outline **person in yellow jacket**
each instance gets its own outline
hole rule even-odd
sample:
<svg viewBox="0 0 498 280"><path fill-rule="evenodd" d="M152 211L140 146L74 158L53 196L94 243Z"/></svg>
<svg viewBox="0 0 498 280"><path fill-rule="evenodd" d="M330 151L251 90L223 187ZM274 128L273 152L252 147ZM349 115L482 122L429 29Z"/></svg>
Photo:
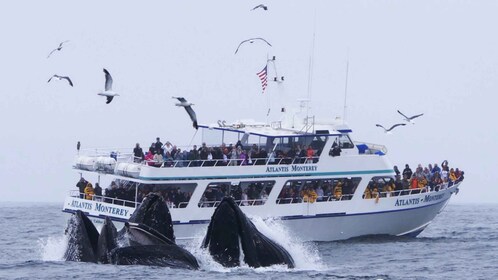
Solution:
<svg viewBox="0 0 498 280"><path fill-rule="evenodd" d="M339 200L342 196L342 182L339 181L335 187L334 190L334 196L336 200Z"/></svg>
<svg viewBox="0 0 498 280"><path fill-rule="evenodd" d="M449 181L451 182L455 182L457 180L457 176L454 169L452 168L451 167L449 174Z"/></svg>
<svg viewBox="0 0 498 280"><path fill-rule="evenodd" d="M84 190L85 198L85 199L90 200L92 200L93 197L95 193L94 194L94 189L91 183L89 182L86 186Z"/></svg>

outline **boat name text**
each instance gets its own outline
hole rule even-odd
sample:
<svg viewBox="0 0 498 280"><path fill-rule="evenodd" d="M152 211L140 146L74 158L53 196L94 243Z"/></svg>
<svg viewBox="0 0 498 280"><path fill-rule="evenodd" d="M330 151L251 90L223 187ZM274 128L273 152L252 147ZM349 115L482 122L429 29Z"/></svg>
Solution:
<svg viewBox="0 0 498 280"><path fill-rule="evenodd" d="M444 199L444 193L440 193L442 194L429 195L425 195L425 197L423 198L419 198L401 199L397 199L395 203L395 206L401 206L416 205L420 203L425 202L425 203L434 201L441 200L443 197Z"/></svg>
<svg viewBox="0 0 498 280"><path fill-rule="evenodd" d="M288 171L294 172L313 171L317 171L317 166L313 165L314 166L304 165L292 165L290 166L269 166L266 168L266 172L290 172Z"/></svg>
<svg viewBox="0 0 498 280"><path fill-rule="evenodd" d="M103 213L121 216L126 217L128 217L129 210L124 209L111 206L108 206L97 202L94 204L90 202L79 201L77 200L72 200L71 204L70 205L75 208L82 209L90 211L95 211Z"/></svg>

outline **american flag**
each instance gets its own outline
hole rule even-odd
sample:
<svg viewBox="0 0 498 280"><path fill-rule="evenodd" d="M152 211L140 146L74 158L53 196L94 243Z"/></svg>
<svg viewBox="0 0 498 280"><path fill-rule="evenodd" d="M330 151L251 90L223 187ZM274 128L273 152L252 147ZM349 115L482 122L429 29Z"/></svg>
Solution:
<svg viewBox="0 0 498 280"><path fill-rule="evenodd" d="M257 73L257 75L261 81L262 87L262 92L263 94L267 86L267 64L261 71Z"/></svg>

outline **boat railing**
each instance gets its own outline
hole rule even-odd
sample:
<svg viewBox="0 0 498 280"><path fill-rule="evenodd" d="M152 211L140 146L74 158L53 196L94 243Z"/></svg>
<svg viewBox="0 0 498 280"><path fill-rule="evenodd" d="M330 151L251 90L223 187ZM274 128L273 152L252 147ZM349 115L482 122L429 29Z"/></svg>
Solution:
<svg viewBox="0 0 498 280"><path fill-rule="evenodd" d="M248 206L263 205L268 200L266 199L249 199L245 200L234 200L235 203L239 206ZM206 201L199 202L198 206L202 208L206 208L213 207L215 208L222 202L218 200L214 201Z"/></svg>
<svg viewBox="0 0 498 280"><path fill-rule="evenodd" d="M84 193L80 193L79 190L72 190L71 189L70 194L71 197L80 198L87 200L102 202L121 206L131 207L135 208L139 206L141 204L140 203L133 201L104 196L96 195L88 195Z"/></svg>
<svg viewBox="0 0 498 280"><path fill-rule="evenodd" d="M153 160L144 160L142 164L161 168L166 167L202 167L225 166L243 166L266 165L275 165L306 164L310 164L318 162L319 157L316 156L312 157L299 157L291 158L287 157L283 158L267 159L260 158L250 159L218 159L196 160L166 160L161 162Z"/></svg>
<svg viewBox="0 0 498 280"><path fill-rule="evenodd" d="M304 203L302 202L308 203L321 202L340 201L351 200L353 196L353 194L342 194L344 195L340 195L334 196L335 195L325 196L318 196L315 198L294 197L288 198L278 198L276 201L277 204L285 204Z"/></svg>
<svg viewBox="0 0 498 280"><path fill-rule="evenodd" d="M447 182L435 186L431 188L430 186L426 186L423 188L419 188L400 190L388 192L379 192L379 198L388 197L395 197L409 195L423 193L431 193L436 192L447 189L455 184L457 184L457 182ZM374 198L376 197L372 197L370 198Z"/></svg>

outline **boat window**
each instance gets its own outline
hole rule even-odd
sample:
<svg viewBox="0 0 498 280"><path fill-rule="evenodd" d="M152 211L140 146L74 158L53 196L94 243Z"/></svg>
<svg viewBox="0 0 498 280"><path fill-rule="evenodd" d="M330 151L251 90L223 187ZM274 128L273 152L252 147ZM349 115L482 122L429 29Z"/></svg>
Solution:
<svg viewBox="0 0 498 280"><path fill-rule="evenodd" d="M148 193L153 192L160 194L166 201L169 208L186 208L197 185L196 183L176 183L174 184L141 184L141 187L139 187L138 196L138 201L142 201L142 200Z"/></svg>
<svg viewBox="0 0 498 280"><path fill-rule="evenodd" d="M347 134L341 134L338 138L339 144L341 149L349 149L354 148L354 145L350 138Z"/></svg>
<svg viewBox="0 0 498 280"><path fill-rule="evenodd" d="M361 180L361 177L353 177L351 178L337 178L308 180L290 180L286 182L279 195L276 201L277 204L285 204L309 202L325 202L330 201L351 200L356 189Z"/></svg>
<svg viewBox="0 0 498 280"><path fill-rule="evenodd" d="M208 185L198 204L199 207L217 207L221 201L226 196L232 196L237 204L240 206L256 206L265 204L272 189L276 181L259 181L237 182L233 181L231 182L215 182L208 184Z"/></svg>

